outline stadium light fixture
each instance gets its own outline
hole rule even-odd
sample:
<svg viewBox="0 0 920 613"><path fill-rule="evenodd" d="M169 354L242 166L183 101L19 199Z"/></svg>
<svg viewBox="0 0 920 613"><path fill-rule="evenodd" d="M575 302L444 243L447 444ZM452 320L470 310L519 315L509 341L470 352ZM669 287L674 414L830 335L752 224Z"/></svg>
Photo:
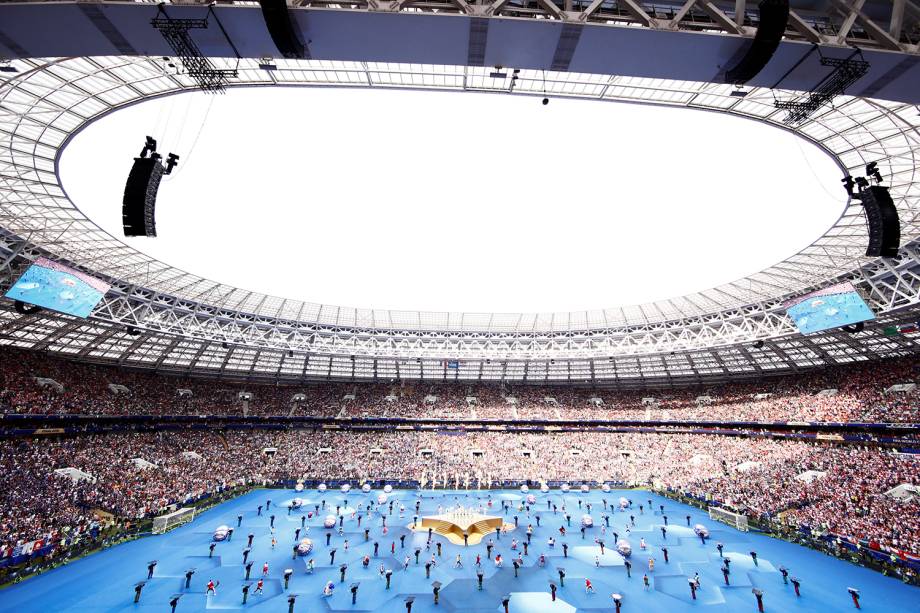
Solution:
<svg viewBox="0 0 920 613"><path fill-rule="evenodd" d="M854 196L854 192L855 182L853 178L848 173L841 181L844 185L844 187L850 197Z"/></svg>

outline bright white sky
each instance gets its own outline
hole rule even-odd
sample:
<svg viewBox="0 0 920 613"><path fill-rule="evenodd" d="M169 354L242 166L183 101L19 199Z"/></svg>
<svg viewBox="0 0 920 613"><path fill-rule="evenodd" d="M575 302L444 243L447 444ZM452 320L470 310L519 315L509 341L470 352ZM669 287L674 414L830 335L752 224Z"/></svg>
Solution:
<svg viewBox="0 0 920 613"><path fill-rule="evenodd" d="M62 182L77 206L100 226L140 250L177 267L222 282L285 297L345 306L475 312L562 311L611 307L671 297L728 282L774 264L807 245L836 221L846 203L835 164L817 149L782 130L716 113L578 100L553 100L545 108L537 98L496 95L367 90L268 88L233 89L223 96L184 94L131 107L100 120L78 135L64 153L61 165ZM120 202L128 172L148 133L158 138L160 153L178 152L180 168L160 186L157 210L158 238L122 238Z"/></svg>

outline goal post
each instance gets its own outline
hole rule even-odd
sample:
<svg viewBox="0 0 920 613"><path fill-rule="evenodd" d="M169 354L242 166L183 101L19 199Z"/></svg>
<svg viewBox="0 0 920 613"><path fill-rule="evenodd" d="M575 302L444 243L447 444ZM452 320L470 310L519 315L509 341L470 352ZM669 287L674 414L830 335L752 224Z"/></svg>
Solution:
<svg viewBox="0 0 920 613"><path fill-rule="evenodd" d="M741 531L748 532L748 519L746 515L730 511L722 507L709 506L708 511L710 519L716 520L732 526Z"/></svg>
<svg viewBox="0 0 920 613"><path fill-rule="evenodd" d="M161 534L193 520L195 515L195 508L182 508L178 510L161 516L153 518L152 534Z"/></svg>

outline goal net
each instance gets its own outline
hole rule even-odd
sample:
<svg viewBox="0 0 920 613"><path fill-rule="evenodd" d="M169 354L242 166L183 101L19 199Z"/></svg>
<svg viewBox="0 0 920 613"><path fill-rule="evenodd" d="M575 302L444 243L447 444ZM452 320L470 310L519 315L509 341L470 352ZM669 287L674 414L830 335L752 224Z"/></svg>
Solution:
<svg viewBox="0 0 920 613"><path fill-rule="evenodd" d="M153 534L162 534L178 526L193 520L195 515L195 508L183 508L165 515L154 517L152 530Z"/></svg>
<svg viewBox="0 0 920 613"><path fill-rule="evenodd" d="M710 506L708 509L710 519L713 519L730 525L741 531L748 531L748 519L746 515L733 512L721 507L716 507Z"/></svg>

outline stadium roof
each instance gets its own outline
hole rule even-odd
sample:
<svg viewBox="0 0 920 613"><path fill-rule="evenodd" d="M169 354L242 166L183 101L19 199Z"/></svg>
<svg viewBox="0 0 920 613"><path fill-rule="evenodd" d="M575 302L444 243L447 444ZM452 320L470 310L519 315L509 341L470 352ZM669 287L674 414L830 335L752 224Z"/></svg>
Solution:
<svg viewBox="0 0 920 613"><path fill-rule="evenodd" d="M518 80L492 77L485 66L334 60L273 60L276 70L260 69L261 60L242 58L231 86L317 86L409 88L490 92L519 96L563 96L675 106L734 114L793 131L828 152L843 169L859 175L867 162L877 161L901 216L902 257L894 262L864 257L867 235L861 205L851 201L838 222L812 245L774 267L735 282L675 299L596 311L504 314L399 312L305 303L222 285L173 268L142 254L99 229L70 202L56 172L60 153L75 132L99 117L142 99L196 89L194 81L156 57L105 56L12 60L10 77L0 85L0 226L10 275L19 274L29 258L43 252L113 281L114 286L87 323L49 314L16 318L5 300L0 335L21 344L95 358L149 366L185 368L239 375L378 377L408 376L481 377L502 365L497 378L564 381L703 378L710 374L754 373L916 351L911 338L882 336L885 323L916 320L919 284L920 186L916 181L920 118L914 103L843 95L792 129L773 100L793 98L799 92L750 86L739 97L731 85L635 76L521 68ZM799 337L780 306L785 298L839 279L855 281L881 319L859 336L834 331L817 339ZM920 96L890 79L891 98ZM656 72L655 61L636 61L639 71ZM213 57L214 65L233 68L238 61ZM893 55L916 61L909 45ZM744 345L759 340L769 342L753 351ZM651 29L657 37L684 34ZM28 26L19 35L22 40L35 34ZM127 333L125 325L143 331L138 337ZM401 52L424 57L425 48ZM32 38L29 45L57 44ZM454 359L470 369L452 368Z"/></svg>

